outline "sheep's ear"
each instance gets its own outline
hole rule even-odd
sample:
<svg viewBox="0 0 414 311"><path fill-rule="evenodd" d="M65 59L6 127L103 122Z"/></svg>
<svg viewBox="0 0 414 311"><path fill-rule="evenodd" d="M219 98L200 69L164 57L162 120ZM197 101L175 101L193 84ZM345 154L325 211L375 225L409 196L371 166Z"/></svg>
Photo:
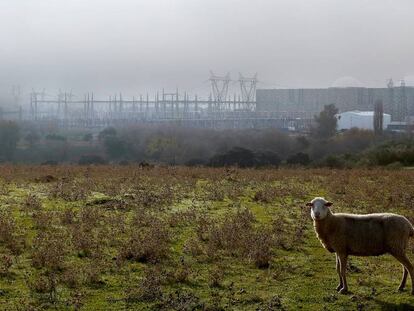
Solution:
<svg viewBox="0 0 414 311"><path fill-rule="evenodd" d="M333 205L333 203L328 201L328 202L325 203L325 206L329 207Z"/></svg>
<svg viewBox="0 0 414 311"><path fill-rule="evenodd" d="M307 201L306 206L310 207L314 205L310 202L308 202Z"/></svg>

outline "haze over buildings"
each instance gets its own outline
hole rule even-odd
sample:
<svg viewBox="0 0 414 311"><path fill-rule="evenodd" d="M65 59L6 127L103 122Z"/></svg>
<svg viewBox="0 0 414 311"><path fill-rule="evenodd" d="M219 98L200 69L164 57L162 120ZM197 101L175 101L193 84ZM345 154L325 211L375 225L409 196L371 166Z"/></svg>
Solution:
<svg viewBox="0 0 414 311"><path fill-rule="evenodd" d="M375 102L379 100L383 103L384 108L384 112L390 114L393 121L406 121L406 117L414 115L414 87L407 86L404 81L396 86L392 80L388 82L386 87L378 88L370 88L362 87L360 83L354 79L348 78L340 79L330 88L267 89L257 90L257 112L264 111L276 113L281 116L297 117L304 118L310 118L322 111L325 105L334 104L337 109L341 112L354 110L367 111L373 111Z"/></svg>
<svg viewBox="0 0 414 311"><path fill-rule="evenodd" d="M224 0L153 0L149 1L123 0L3 0L0 4L0 37L2 44L0 51L0 92L4 98L10 92L12 85L19 85L26 96L32 88L55 92L60 88L80 94L90 91L106 95L121 91L128 94L154 92L163 88L170 90L180 89L205 96L209 92L208 73L210 69L223 74L230 71L235 79L239 71L247 75L259 72L259 88L322 88L331 86L338 77L353 76L365 87L385 87L387 78L404 79L410 84L414 73L414 43L412 39L414 2L410 0L354 0L340 1L318 0ZM229 93L232 94L238 84L231 84Z"/></svg>

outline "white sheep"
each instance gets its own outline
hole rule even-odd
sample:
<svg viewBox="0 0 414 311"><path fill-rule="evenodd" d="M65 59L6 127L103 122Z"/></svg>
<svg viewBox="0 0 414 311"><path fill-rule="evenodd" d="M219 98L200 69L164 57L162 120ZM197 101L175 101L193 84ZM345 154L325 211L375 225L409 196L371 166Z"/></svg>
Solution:
<svg viewBox="0 0 414 311"><path fill-rule="evenodd" d="M336 269L339 276L339 284L336 290L344 294L348 291L346 276L347 259L349 255L364 256L377 256L388 253L395 257L403 265L403 276L398 290L402 291L405 286L408 272L410 274L412 285L411 295L414 294L414 273L413 266L405 254L409 238L414 235L414 229L411 223L404 217L396 214L384 213L361 215L338 213L332 213L329 207L333 204L321 197L317 197L305 205L311 207L311 216L313 220L315 232L322 244L328 251L336 253Z"/></svg>

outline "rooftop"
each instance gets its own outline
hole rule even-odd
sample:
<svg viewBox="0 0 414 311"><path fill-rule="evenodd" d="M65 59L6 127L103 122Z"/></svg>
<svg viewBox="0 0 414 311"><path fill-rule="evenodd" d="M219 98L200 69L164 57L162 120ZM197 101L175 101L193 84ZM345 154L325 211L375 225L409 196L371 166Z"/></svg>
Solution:
<svg viewBox="0 0 414 311"><path fill-rule="evenodd" d="M344 114L351 114L361 116L369 116L373 117L375 113L374 111L364 111L354 110L352 111L347 111L340 113L339 114L339 115ZM388 115L389 114L384 113L384 115Z"/></svg>

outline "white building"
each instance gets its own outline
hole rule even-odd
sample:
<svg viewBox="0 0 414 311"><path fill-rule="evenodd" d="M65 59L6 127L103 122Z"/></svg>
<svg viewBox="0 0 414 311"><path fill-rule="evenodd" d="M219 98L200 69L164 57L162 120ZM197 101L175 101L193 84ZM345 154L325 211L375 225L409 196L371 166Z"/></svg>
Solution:
<svg viewBox="0 0 414 311"><path fill-rule="evenodd" d="M341 113L336 115L338 120L337 127L338 130L346 130L354 127L362 129L366 129L373 130L374 128L374 111L360 111L356 110L354 111L349 111ZM387 129L388 124L391 122L391 115L384 113L383 116L383 129Z"/></svg>

